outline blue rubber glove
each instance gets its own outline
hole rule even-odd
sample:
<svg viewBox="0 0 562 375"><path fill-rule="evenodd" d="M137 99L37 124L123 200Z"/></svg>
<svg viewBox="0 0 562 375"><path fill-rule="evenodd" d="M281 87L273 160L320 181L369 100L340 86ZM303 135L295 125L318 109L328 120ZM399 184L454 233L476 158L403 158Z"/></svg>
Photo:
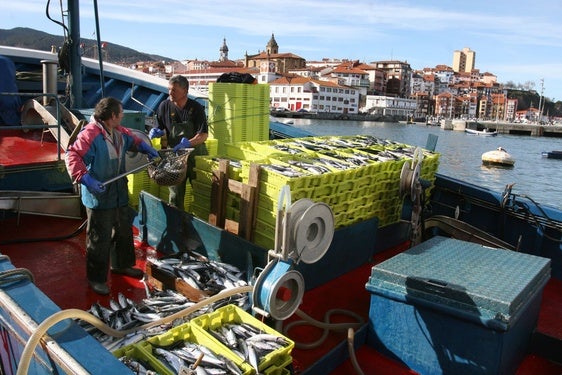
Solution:
<svg viewBox="0 0 562 375"><path fill-rule="evenodd" d="M104 185L100 182L92 177L88 174L86 174L81 178L81 183L85 185L92 194L99 194L104 193L106 189Z"/></svg>
<svg viewBox="0 0 562 375"><path fill-rule="evenodd" d="M182 137L181 141L173 148L173 151L176 152L180 149L191 148L192 146L192 145L188 138Z"/></svg>
<svg viewBox="0 0 562 375"><path fill-rule="evenodd" d="M158 128L152 128L149 133L149 139L159 138L163 136L165 133L164 131Z"/></svg>
<svg viewBox="0 0 562 375"><path fill-rule="evenodd" d="M149 160L151 160L154 158L158 158L159 156L158 152L152 147L145 142L143 140L137 147L139 151L143 153L148 155Z"/></svg>

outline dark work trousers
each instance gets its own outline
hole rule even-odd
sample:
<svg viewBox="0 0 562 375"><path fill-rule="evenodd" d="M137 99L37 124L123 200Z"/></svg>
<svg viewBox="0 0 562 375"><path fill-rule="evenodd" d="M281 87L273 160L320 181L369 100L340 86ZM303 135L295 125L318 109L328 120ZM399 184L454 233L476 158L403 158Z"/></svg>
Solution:
<svg viewBox="0 0 562 375"><path fill-rule="evenodd" d="M130 267L135 264L135 255L129 208L128 205L113 209L86 209L88 221L87 226L86 252L87 276L88 280L94 282L106 282L109 268L117 269Z"/></svg>
<svg viewBox="0 0 562 375"><path fill-rule="evenodd" d="M177 208L182 211L186 210L185 209L184 205L186 190L186 186L188 178L186 175L186 178L182 180L181 184L169 186L169 203Z"/></svg>

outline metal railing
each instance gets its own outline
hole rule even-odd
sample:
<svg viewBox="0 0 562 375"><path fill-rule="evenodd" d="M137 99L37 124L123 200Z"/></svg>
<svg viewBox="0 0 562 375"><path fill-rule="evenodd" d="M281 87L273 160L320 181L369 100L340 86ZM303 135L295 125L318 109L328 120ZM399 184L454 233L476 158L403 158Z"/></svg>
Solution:
<svg viewBox="0 0 562 375"><path fill-rule="evenodd" d="M53 93L16 93L0 92L0 96L12 96L29 97L34 99L40 97L52 98L48 103L54 103L56 111L56 124L31 124L21 124L7 125L0 125L0 131L7 130L12 130L16 129L25 130L44 129L57 128L57 134L56 138L57 144L57 161L61 161L61 126L62 126L60 117L61 115L61 104L57 94Z"/></svg>

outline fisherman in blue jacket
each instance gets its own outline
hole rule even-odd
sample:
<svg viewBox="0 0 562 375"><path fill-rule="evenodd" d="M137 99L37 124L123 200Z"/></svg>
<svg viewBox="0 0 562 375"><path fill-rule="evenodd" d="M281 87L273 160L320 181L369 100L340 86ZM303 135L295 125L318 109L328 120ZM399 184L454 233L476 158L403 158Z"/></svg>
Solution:
<svg viewBox="0 0 562 375"><path fill-rule="evenodd" d="M66 153L66 167L74 183L81 183L81 198L87 214L86 268L89 284L96 293L106 295L110 292L107 282L108 271L111 266L111 272L137 278L143 278L143 272L135 267L135 257L132 227L128 205L128 190L126 178L121 178L108 184L101 183L126 172L126 151L136 151L147 154L149 159L159 157L157 151L126 128L120 125L123 118L122 104L115 98L102 98L95 108L92 121L79 132L74 143L69 146Z"/></svg>
<svg viewBox="0 0 562 375"><path fill-rule="evenodd" d="M158 127L152 128L149 133L149 139L159 138L166 135L168 147L173 147L173 151L176 152L181 149L194 148L188 157L186 178L177 185L169 186L169 203L180 210L185 210L184 204L187 179L191 183L195 178L195 155L208 155L205 143L208 137L208 126L205 108L195 100L188 98L189 82L185 76L175 74L168 82L168 89L169 97L160 103L157 114Z"/></svg>

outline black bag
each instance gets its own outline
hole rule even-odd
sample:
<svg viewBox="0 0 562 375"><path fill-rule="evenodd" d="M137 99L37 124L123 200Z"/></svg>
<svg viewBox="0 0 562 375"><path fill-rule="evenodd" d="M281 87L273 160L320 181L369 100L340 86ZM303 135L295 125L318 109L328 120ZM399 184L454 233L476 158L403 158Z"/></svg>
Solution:
<svg viewBox="0 0 562 375"><path fill-rule="evenodd" d="M256 83L256 79L250 74L246 73L230 72L232 73L224 73L220 76L219 77L216 82L229 83L243 83L252 84Z"/></svg>

